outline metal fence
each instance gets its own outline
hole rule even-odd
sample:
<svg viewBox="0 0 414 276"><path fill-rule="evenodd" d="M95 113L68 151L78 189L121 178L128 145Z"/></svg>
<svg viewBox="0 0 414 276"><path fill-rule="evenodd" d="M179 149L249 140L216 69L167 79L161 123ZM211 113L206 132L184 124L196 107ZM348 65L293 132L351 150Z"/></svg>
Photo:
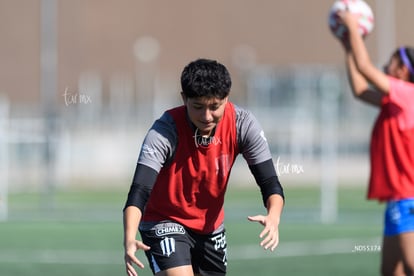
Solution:
<svg viewBox="0 0 414 276"><path fill-rule="evenodd" d="M7 192L35 191L47 194L57 188L70 188L82 185L106 185L110 186L129 185L143 136L155 118L159 117L164 109L180 103L177 82L154 78L150 84L146 84L146 95L142 92L133 77L118 75L113 77L108 88L104 88L99 75L92 73L82 74L77 88L68 88L59 93L60 99L56 113L52 115L43 112L40 106L24 106L12 105L3 97L0 102L0 167L1 175L0 208L4 217L7 212ZM345 72L341 69L317 65L278 67L259 65L243 73L242 83L239 97L234 97L236 104L250 109L256 116L264 129L272 151L278 172L287 181L298 183L319 183L326 186L320 191L327 191L351 171L353 177L366 177L367 169L366 158L371 125L377 111L358 102L353 98L347 84ZM235 182L241 183L246 174L245 165L237 161L232 177ZM109 97L103 97L103 89L109 90ZM175 97L172 91L177 91Z"/></svg>

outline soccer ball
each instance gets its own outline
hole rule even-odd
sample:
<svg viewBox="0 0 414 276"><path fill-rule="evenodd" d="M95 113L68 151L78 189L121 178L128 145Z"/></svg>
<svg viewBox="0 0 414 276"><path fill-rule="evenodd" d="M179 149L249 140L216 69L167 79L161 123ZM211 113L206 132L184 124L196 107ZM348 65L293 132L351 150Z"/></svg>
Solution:
<svg viewBox="0 0 414 276"><path fill-rule="evenodd" d="M337 14L339 11L343 11L347 9L352 13L360 15L359 20L359 31L362 37L365 37L372 32L374 25L374 16L371 8L365 1L361 0L337 0L331 7L328 18L329 24L330 29L334 36L335 36L341 40L343 40L348 37L348 31L346 27L341 23L339 18Z"/></svg>

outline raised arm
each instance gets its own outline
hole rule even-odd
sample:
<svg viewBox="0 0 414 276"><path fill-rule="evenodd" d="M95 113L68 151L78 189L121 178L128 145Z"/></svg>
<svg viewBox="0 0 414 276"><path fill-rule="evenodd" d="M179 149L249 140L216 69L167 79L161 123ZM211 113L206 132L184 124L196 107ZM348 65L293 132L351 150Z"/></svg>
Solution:
<svg viewBox="0 0 414 276"><path fill-rule="evenodd" d="M383 95L384 94L370 87L368 82L365 78L357 69L355 64L355 60L353 56L351 51L347 50L345 52L345 59L347 70L347 74L349 83L354 96L359 99L365 102L372 104L376 106L380 106Z"/></svg>
<svg viewBox="0 0 414 276"><path fill-rule="evenodd" d="M388 78L386 74L374 66L371 60L368 52L362 37L359 32L358 27L358 15L353 14L347 11L339 12L339 15L345 25L346 25L349 32L349 50L354 62L356 71L360 73L363 78L369 83L374 86L375 90L383 94L388 94L390 87L390 83ZM351 65L350 69L354 69L352 63L349 64Z"/></svg>

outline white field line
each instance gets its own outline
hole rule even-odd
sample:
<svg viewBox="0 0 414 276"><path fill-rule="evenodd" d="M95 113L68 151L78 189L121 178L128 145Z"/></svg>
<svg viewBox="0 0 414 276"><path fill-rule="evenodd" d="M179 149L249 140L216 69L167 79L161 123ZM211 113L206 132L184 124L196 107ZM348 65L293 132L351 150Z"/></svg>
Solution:
<svg viewBox="0 0 414 276"><path fill-rule="evenodd" d="M372 253L379 252L381 247L381 242L380 238L372 238L370 239L359 240L353 239L336 239L313 241L284 242L286 243L281 242L274 252L270 252L265 250L258 245L248 245L229 248L229 260L244 260L269 258L306 256L319 255L359 253Z"/></svg>
<svg viewBox="0 0 414 276"><path fill-rule="evenodd" d="M335 239L318 241L282 242L274 252L267 251L255 244L251 245L233 246L229 247L229 260L250 260L268 258L272 258L319 255L340 254L378 253L381 247L380 238L366 240L344 239ZM102 265L106 264L113 265L123 264L123 251L105 250L95 251L97 250L59 250L43 249L45 250L15 249L9 250L0 249L0 263L15 263L68 264L77 264ZM143 254L141 254L141 260L146 261Z"/></svg>

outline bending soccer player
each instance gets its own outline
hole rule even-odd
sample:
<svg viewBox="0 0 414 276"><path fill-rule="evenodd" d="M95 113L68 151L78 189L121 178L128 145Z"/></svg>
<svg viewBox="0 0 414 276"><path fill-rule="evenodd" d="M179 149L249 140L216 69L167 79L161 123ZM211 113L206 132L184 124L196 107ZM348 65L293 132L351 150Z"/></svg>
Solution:
<svg viewBox="0 0 414 276"><path fill-rule="evenodd" d="M225 66L213 60L199 59L187 65L182 72L181 79L183 105L166 111L151 127L144 140L124 210L124 241L126 270L128 275L137 275L134 264L143 269L143 263L135 257L137 250L144 250L154 275L184 276L197 275L225 275L227 263L223 204L231 169L238 154L242 154L248 165L261 191L263 202L267 210L267 214L248 217L250 221L261 223L264 227L259 235L261 239L260 245L266 249L274 250L279 242L279 224L284 202L283 190L276 173L267 141L261 128L253 115L229 101L231 78ZM135 239L139 228L142 241Z"/></svg>

